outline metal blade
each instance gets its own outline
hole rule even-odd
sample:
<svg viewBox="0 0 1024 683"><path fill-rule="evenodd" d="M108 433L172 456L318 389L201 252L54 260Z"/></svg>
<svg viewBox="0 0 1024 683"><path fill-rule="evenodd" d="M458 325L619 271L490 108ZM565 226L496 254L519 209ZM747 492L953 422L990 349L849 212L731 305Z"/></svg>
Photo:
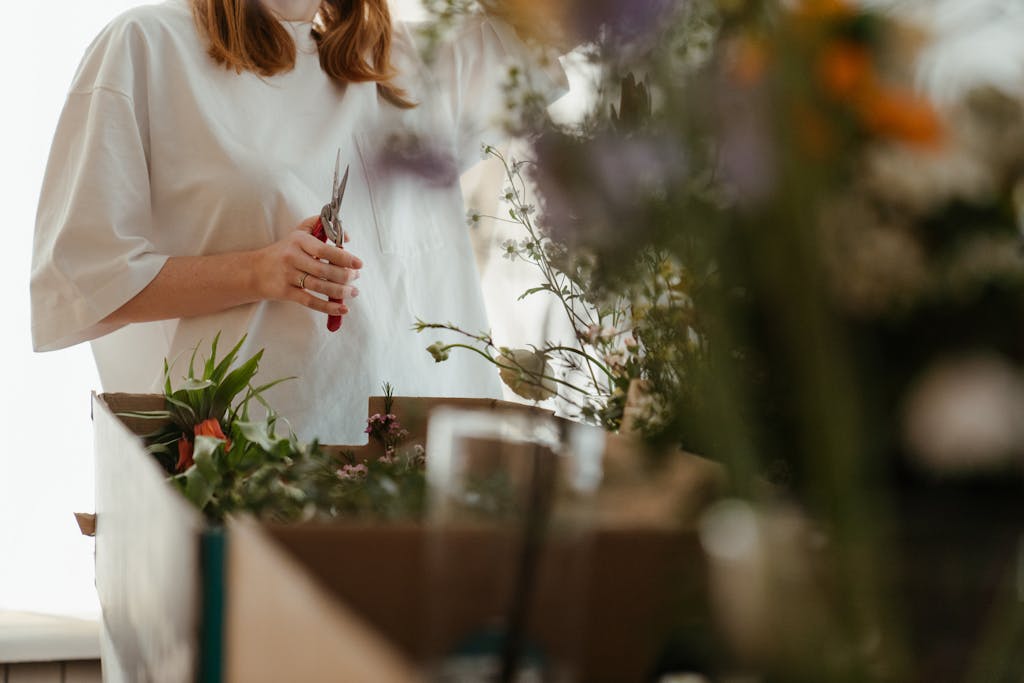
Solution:
<svg viewBox="0 0 1024 683"><path fill-rule="evenodd" d="M339 188L336 195L335 207L340 208L341 201L344 197L347 185L349 179L350 165L348 165L345 172Z"/></svg>
<svg viewBox="0 0 1024 683"><path fill-rule="evenodd" d="M339 147L337 151L336 162L334 172L332 187L332 200L336 200L337 197L339 172L340 168L340 161L341 151Z"/></svg>

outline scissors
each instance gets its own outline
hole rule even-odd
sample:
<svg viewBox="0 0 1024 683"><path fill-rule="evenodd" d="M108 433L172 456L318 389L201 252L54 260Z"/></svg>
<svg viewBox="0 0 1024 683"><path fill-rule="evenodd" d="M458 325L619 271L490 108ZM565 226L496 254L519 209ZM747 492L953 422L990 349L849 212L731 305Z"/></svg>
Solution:
<svg viewBox="0 0 1024 683"><path fill-rule="evenodd" d="M313 236L323 242L331 241L338 247L344 249L345 234L340 215L340 206L344 197L349 177L350 166L347 166L339 186L340 155L341 151L339 147L337 154L332 187L332 193L330 201L324 205L312 232ZM332 315L328 317L327 330L334 332L340 329L342 320L341 316ZM339 299L330 298L332 303L341 303Z"/></svg>

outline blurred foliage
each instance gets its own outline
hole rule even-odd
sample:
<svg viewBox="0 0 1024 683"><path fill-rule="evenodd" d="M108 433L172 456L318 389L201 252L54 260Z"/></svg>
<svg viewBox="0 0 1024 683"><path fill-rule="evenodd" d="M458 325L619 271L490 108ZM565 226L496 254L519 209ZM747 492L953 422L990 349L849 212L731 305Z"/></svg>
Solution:
<svg viewBox="0 0 1024 683"><path fill-rule="evenodd" d="M673 442L725 464L730 474L731 495L752 502L751 528L784 555L796 537L777 543L767 531L779 501L791 501L807 517L828 548L800 578L802 588L822 593L814 610L778 603L794 639L730 665L751 667L768 680L934 680L934 661L949 661L948 681L967 671L1001 671L999 681L1021 678L1011 647L1023 638L1011 593L972 593L976 601L1001 600L1006 609L979 644L967 633L943 655L913 631L939 628L928 619L940 603L956 603L955 583L928 582L926 560L952 561L920 534L921 488L943 494L947 477L958 476L968 489L984 479L1006 483L976 490L1019 499L1024 438L1024 278L1020 234L1024 197L1024 108L1011 94L981 91L940 112L912 88L914 50L925 37L888 15L841 0L709 0L587 3L564 0L551 9L595 68L600 82L594 107L572 128L531 117L529 177L538 197L534 223L539 243L555 245L557 260L539 252L559 275L580 284L582 301L597 311L604 301L622 299L637 347L629 377L646 380L659 418L644 431L650 439ZM650 309L636 298L651 281L651 264L664 261L679 275L681 306ZM1013 548L985 547L957 526L955 538L996 576L1013 576ZM986 507L972 522L1020 534L1021 514ZM922 604L908 604L907 585L938 587ZM979 604L961 606L961 623L978 624ZM504 247L516 257L535 257L525 242ZM514 17L525 2L498 3ZM519 25L529 27L529 11L521 11ZM523 100L510 88L510 107ZM797 581L780 569L779 581Z"/></svg>

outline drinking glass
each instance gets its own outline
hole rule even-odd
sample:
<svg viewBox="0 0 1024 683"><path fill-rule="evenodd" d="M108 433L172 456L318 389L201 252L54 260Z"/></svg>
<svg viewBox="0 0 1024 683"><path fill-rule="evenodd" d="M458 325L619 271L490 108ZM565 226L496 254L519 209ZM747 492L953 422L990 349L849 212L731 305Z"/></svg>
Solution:
<svg viewBox="0 0 1024 683"><path fill-rule="evenodd" d="M428 516L425 555L426 602L424 636L431 681L464 683L541 681L559 683L577 680L581 628L584 623L588 552L593 529L592 509L601 474L603 435L538 411L488 411L447 408L436 411L429 421L427 448Z"/></svg>

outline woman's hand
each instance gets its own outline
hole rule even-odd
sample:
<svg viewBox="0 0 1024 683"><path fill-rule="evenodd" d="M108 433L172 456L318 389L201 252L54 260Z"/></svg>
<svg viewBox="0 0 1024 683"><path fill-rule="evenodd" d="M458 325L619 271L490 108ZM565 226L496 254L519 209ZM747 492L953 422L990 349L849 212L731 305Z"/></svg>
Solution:
<svg viewBox="0 0 1024 683"><path fill-rule="evenodd" d="M303 221L292 233L275 243L261 249L200 256L177 256L168 258L160 272L142 291L101 321L106 325L117 326L129 323L192 317L218 313L233 307L265 300L291 301L325 314L340 316L349 312L343 301L332 302L317 295L324 295L337 299L354 298L359 291L350 283L357 278L362 262L350 252L321 242L310 233L317 222L315 217Z"/></svg>
<svg viewBox="0 0 1024 683"><path fill-rule="evenodd" d="M348 251L320 241L311 234L317 220L315 216L305 220L288 236L255 252L258 295L260 299L290 301L329 315L345 315L349 310L343 301L333 302L321 296L339 300L349 299L358 296L358 289L350 283L358 278L363 264L360 259Z"/></svg>

